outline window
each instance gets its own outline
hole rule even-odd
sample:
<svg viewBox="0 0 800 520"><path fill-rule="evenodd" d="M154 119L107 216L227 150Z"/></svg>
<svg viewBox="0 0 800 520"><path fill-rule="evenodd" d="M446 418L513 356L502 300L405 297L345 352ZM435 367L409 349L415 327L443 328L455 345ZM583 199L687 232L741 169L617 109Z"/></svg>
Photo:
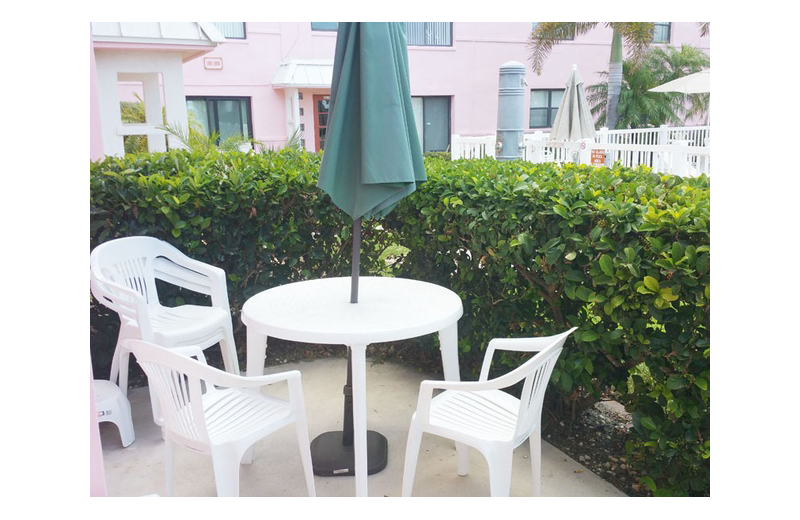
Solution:
<svg viewBox="0 0 800 520"><path fill-rule="evenodd" d="M245 26L245 22L213 22L217 29L222 33L225 38L234 39L246 39Z"/></svg>
<svg viewBox="0 0 800 520"><path fill-rule="evenodd" d="M404 22L404 27L408 46L452 46L452 22ZM311 29L314 31L336 31L338 27L338 22L311 22Z"/></svg>
<svg viewBox="0 0 800 520"><path fill-rule="evenodd" d="M407 44L411 46L452 46L452 22L404 22Z"/></svg>
<svg viewBox="0 0 800 520"><path fill-rule="evenodd" d="M433 96L429 97L412 97L412 106L415 118L416 126L423 152L446 151L450 144L450 98L443 96Z"/></svg>
<svg viewBox="0 0 800 520"><path fill-rule="evenodd" d="M653 43L670 43L670 28L671 24L668 22L655 22L654 30Z"/></svg>
<svg viewBox="0 0 800 520"><path fill-rule="evenodd" d="M338 22L311 22L311 29L315 31L337 31L338 27Z"/></svg>
<svg viewBox="0 0 800 520"><path fill-rule="evenodd" d="M219 140L224 140L233 136L243 136L247 138L252 138L251 110L249 97L187 97L187 108L190 115L190 122L193 117L200 123L208 136L214 133L219 134Z"/></svg>
<svg viewBox="0 0 800 520"><path fill-rule="evenodd" d="M536 89L531 90L530 111L530 128L545 128L552 127L554 119L564 93L564 89Z"/></svg>

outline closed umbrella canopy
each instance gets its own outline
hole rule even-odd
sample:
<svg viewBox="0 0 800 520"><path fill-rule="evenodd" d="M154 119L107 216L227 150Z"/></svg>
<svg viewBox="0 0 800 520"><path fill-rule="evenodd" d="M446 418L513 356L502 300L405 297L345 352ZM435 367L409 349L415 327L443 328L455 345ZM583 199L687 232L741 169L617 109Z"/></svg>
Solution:
<svg viewBox="0 0 800 520"><path fill-rule="evenodd" d="M401 23L368 23L340 22L338 28L326 141L319 177L318 186L330 195L334 203L354 219L382 218L390 212L402 198L413 192L426 178L422 153L412 110L409 81L406 39Z"/></svg>
<svg viewBox="0 0 800 520"><path fill-rule="evenodd" d="M325 149L320 169L318 186L330 195L334 203L354 219L351 303L357 303L361 228L361 220L385 217L400 200L414 191L426 178L422 152L415 124L411 102L406 39L402 25L397 22L340 22L338 28Z"/></svg>
<svg viewBox="0 0 800 520"><path fill-rule="evenodd" d="M655 87L648 90L652 92L672 92L688 94L710 93L710 69L702 71L684 76Z"/></svg>
<svg viewBox="0 0 800 520"><path fill-rule="evenodd" d="M584 91L583 82L577 71L577 66L573 65L571 74L566 84L567 87L558 109L550 134L550 140L561 140L576 141L595 137L594 121Z"/></svg>

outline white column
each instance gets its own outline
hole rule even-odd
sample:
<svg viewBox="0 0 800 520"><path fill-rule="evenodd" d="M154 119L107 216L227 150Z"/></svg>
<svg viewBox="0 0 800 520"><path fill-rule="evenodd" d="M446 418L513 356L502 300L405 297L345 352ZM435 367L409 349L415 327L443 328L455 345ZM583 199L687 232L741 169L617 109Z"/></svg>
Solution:
<svg viewBox="0 0 800 520"><path fill-rule="evenodd" d="M175 56L165 65L161 71L163 82L166 117L167 124L178 126L188 135L188 114L183 79L183 64L179 56ZM186 148L175 136L169 135L167 137L170 148Z"/></svg>
<svg viewBox="0 0 800 520"><path fill-rule="evenodd" d="M287 88L284 93L285 97L287 132L287 141L299 127L300 123L298 89L294 88Z"/></svg>
<svg viewBox="0 0 800 520"><path fill-rule="evenodd" d="M106 156L124 156L124 144L122 136L118 134L117 129L122 125L118 87L118 72L112 61L102 52L95 52L95 58L96 64L98 104L102 128L103 151Z"/></svg>

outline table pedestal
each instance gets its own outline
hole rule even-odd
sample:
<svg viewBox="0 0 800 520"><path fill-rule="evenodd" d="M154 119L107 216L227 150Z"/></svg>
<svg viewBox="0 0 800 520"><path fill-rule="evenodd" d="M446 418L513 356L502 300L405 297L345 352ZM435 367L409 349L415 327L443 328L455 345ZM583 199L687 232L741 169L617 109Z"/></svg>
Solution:
<svg viewBox="0 0 800 520"><path fill-rule="evenodd" d="M347 379L344 389L344 406L343 431L332 431L321 434L311 442L311 451L313 471L316 476L355 476L354 431L352 385L352 349L348 348ZM370 475L381 471L386 467L388 460L388 442L385 436L372 430L367 430L367 474Z"/></svg>
<svg viewBox="0 0 800 520"><path fill-rule="evenodd" d="M332 431L321 434L313 440L310 445L313 470L314 474L320 476L352 476L356 475L354 446L352 443L348 446L344 444L344 431ZM386 467L388 460L388 442L385 436L372 430L367 430L367 474L371 475L381 471Z"/></svg>

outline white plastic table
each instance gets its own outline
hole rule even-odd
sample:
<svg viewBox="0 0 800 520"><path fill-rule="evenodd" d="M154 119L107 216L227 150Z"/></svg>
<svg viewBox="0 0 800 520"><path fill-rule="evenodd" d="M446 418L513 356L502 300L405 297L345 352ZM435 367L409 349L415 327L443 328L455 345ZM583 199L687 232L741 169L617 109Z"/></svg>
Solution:
<svg viewBox="0 0 800 520"><path fill-rule="evenodd" d="M366 348L368 344L413 338L438 332L445 380L460 380L458 363L457 322L463 312L461 300L454 292L434 284L401 278L360 277L358 303L350 303L350 277L309 280L271 288L248 299L242 309L242 321L247 327L247 376L263 375L268 336L293 341L317 344L340 344L350 346L352 357L352 376L356 496L367 496L366 358Z"/></svg>

